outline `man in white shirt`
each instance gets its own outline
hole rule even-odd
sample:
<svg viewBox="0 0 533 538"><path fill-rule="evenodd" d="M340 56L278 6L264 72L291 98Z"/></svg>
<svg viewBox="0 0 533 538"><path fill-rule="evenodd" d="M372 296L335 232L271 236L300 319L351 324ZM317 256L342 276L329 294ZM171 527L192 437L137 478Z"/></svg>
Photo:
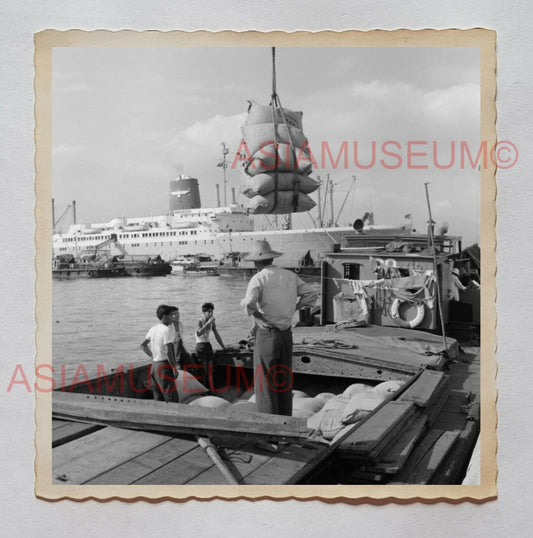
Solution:
<svg viewBox="0 0 533 538"><path fill-rule="evenodd" d="M245 259L254 262L258 271L250 280L245 297L241 303L248 315L254 318L255 333L256 339L254 349L254 388L257 408L259 412L291 416L292 412L292 319L295 311L305 306L314 306L318 295L310 285L305 284L294 272L272 265L273 259L279 257L283 253L273 251L267 241L256 241L253 251Z"/></svg>
<svg viewBox="0 0 533 538"><path fill-rule="evenodd" d="M174 349L175 330L172 326L172 307L165 305L161 305L156 309L156 314L160 322L149 330L145 338L140 347L148 356L152 358L151 379L152 390L155 400L171 402L179 402L179 396L177 391L175 375L177 368Z"/></svg>

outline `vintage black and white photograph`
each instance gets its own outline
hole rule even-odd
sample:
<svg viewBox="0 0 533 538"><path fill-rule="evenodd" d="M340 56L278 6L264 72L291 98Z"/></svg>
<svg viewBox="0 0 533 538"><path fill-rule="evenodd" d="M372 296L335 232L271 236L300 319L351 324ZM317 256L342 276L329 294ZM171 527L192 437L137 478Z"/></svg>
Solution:
<svg viewBox="0 0 533 538"><path fill-rule="evenodd" d="M493 106L493 85L484 83L494 35L475 30L469 43L469 32L432 32L426 39L407 31L397 38L370 34L351 39L314 35L185 34L162 36L79 32L45 32L40 36L45 67L37 65L37 146L50 164L37 169L41 284L51 285L40 296L41 329L49 334L39 349L37 379L48 418L38 425L48 432L48 447L40 443L38 483L49 498L70 496L65 486L76 486L73 497L112 497L115 486L144 486L119 489L122 497L162 497L149 486L168 486L166 496L201 497L233 485L230 496L247 496L247 486L300 486L316 497L325 486L337 486L344 496L373 496L374 486L418 486L416 497L435 498L443 494L422 485L461 486L451 497L482 484L481 438L492 407L492 384L484 394L482 362L490 367L493 338L493 169L513 161L512 148L498 146L483 107Z"/></svg>

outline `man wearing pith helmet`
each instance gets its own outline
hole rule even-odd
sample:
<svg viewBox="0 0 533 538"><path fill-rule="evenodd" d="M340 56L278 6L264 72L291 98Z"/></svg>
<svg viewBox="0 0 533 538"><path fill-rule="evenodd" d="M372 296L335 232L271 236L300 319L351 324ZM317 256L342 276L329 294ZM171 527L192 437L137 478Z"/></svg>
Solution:
<svg viewBox="0 0 533 538"><path fill-rule="evenodd" d="M260 412L291 416L292 410L292 319L296 310L306 306L314 306L318 295L312 287L305 283L294 273L278 266L273 265L273 260L283 253L274 251L266 240L255 241L253 250L243 259L254 262L258 271L250 280L245 297L241 303L248 316L253 316L256 340L254 350L254 382L257 410Z"/></svg>

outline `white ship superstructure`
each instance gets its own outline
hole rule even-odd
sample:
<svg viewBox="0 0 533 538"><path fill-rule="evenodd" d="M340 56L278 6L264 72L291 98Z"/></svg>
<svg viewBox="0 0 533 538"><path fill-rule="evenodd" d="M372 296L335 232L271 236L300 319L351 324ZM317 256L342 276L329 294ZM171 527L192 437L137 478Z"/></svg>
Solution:
<svg viewBox="0 0 533 538"><path fill-rule="evenodd" d="M297 267L305 256L309 264L309 257L315 262L321 258L323 253L332 250L335 243L342 243L345 236L354 234L354 229L350 227L268 230L254 230L253 218L239 204L232 204L226 207L200 208L198 184L196 179L181 175L170 183L170 212L166 215L131 218L119 217L106 222L90 224L72 224L66 233L55 233L53 237L53 255L74 254L95 246L110 238L114 234L129 254L158 255L167 260L190 254L207 254L219 259L232 252L247 252L251 250L254 240L267 239L273 248L285 254L277 262L286 267ZM368 233L393 234L410 234L410 226L392 228L374 227L367 228Z"/></svg>

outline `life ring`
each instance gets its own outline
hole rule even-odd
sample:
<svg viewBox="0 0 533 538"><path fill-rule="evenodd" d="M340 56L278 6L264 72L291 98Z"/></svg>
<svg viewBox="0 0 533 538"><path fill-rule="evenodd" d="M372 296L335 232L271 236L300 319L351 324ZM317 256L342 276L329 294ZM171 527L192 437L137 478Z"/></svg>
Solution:
<svg viewBox="0 0 533 538"><path fill-rule="evenodd" d="M95 275L95 272L91 270L88 272L88 275L92 277L93 276Z"/></svg>
<svg viewBox="0 0 533 538"><path fill-rule="evenodd" d="M397 267L397 263L395 259L389 258L384 261L384 265L387 267L391 268L395 268Z"/></svg>
<svg viewBox="0 0 533 538"><path fill-rule="evenodd" d="M408 321L401 318L399 310L401 304L406 301L396 298L393 302L391 306L390 313L391 317L395 322L399 326L407 328L415 328L419 326L422 322L425 316L425 308L424 303L421 302L416 304L417 311L415 316L412 320Z"/></svg>

